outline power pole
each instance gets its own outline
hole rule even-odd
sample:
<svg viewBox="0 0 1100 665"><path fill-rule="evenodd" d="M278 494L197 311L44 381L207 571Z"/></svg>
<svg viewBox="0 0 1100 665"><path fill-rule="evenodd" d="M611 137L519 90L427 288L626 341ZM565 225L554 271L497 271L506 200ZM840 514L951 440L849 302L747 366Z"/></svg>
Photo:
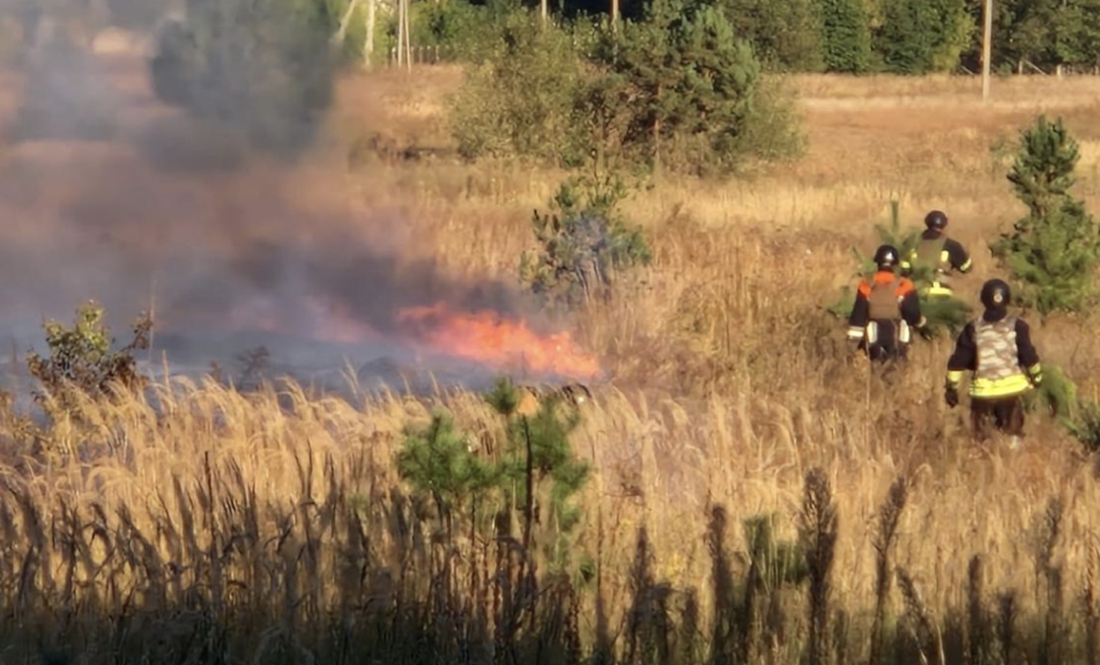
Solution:
<svg viewBox="0 0 1100 665"><path fill-rule="evenodd" d="M620 0L612 0L611 9L611 14L612 28L617 30L619 20L620 8Z"/></svg>
<svg viewBox="0 0 1100 665"><path fill-rule="evenodd" d="M990 88L991 51L992 31L992 0L984 0L984 16L982 70L982 98L983 102L987 102L989 98Z"/></svg>
<svg viewBox="0 0 1100 665"><path fill-rule="evenodd" d="M398 36L397 53L397 63L398 69L404 65L404 41L405 37L404 28L404 15L405 7L404 0L397 0L398 20Z"/></svg>
<svg viewBox="0 0 1100 665"><path fill-rule="evenodd" d="M548 19L548 0L541 0L540 4L540 8L542 23L545 24Z"/></svg>

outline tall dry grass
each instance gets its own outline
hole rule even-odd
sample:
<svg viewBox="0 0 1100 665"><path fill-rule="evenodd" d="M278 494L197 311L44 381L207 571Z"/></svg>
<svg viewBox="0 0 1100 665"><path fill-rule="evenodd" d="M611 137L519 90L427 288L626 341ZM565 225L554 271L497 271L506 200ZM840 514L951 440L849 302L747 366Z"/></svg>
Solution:
<svg viewBox="0 0 1100 665"><path fill-rule="evenodd" d="M849 246L874 249L872 222L885 220L890 197L900 200L905 221L917 223L932 206L948 210L954 234L974 252L977 267L960 288L969 295L996 272L983 246L1022 212L1004 180L1007 153L999 146L1041 109L1064 113L1083 150L1079 191L1094 210L1098 201L1100 137L1094 125L1096 81L1024 78L995 82L993 104L980 105L975 80L798 77L810 150L798 163L757 168L728 183L665 180L629 201L627 213L646 228L656 250L654 267L575 321L585 343L599 353L612 378L586 407L575 447L598 471L585 496L586 517L577 546L598 559L596 577L588 583L515 577L523 552L509 538L443 540L397 479L392 463L405 424L427 421L430 406L444 405L484 444L497 435L489 409L470 393L440 395L437 405L397 395L313 399L294 386L246 396L211 383L160 388L161 415L147 401L88 405L92 428L60 423L53 433L79 455L47 467L10 459L0 509L0 658L108 662L165 658L178 662L574 662L591 653L629 662L841 662L1056 662L1095 662L1095 463L1049 419L1034 415L1021 451L969 443L963 410L948 411L940 398L949 342L919 343L904 373L882 377L844 352L843 325L824 311L853 270ZM511 278L529 236L530 208L545 205L562 174L504 164L463 165L448 160L440 95L457 84L458 71L439 69L413 75L385 72L345 80L336 119L345 139L376 133L400 146L435 149L415 159L385 150L346 173L347 141L336 142L336 163L300 167L360 210L397 209L420 247L458 274ZM1090 391L1100 360L1093 316L1036 323L1039 351ZM776 539L801 542L808 551L806 580L796 585L771 575L771 560L752 557L742 522L773 513ZM18 435L5 418L4 441Z"/></svg>
<svg viewBox="0 0 1100 665"><path fill-rule="evenodd" d="M715 399L691 413L673 401L653 405L642 395L604 389L584 409L584 427L573 443L600 471L585 493L586 520L574 548L598 562L593 579L516 576L522 564L548 570L536 547L524 549L516 536L450 535L398 480L393 466L401 425L426 422L431 407L446 406L486 451L500 443L490 410L473 394L455 393L426 402L396 395L364 396L356 406L337 398L310 398L294 384L246 395L211 382L196 385L182 380L157 387L158 410L145 400L82 404L83 422L59 422L56 444L74 456L48 465L13 458L3 472L0 643L13 661L50 654L67 662L121 662L144 657L188 662L348 662L577 662L596 649L617 662L712 662L723 659L794 663L806 652L817 662L833 662L840 652L858 661L909 662L907 654L964 663L968 638L994 619L996 594L1012 594L1017 621L1008 627L1013 658L1058 649L1063 662L1077 662L1094 629L1085 594L1094 564L1095 471L1059 449L968 459L951 439L941 440L921 460L887 423L840 425L837 412L782 408L765 396ZM800 541L806 556L806 582L776 572L772 554L748 549L741 522L760 514L776 514L774 541Z"/></svg>

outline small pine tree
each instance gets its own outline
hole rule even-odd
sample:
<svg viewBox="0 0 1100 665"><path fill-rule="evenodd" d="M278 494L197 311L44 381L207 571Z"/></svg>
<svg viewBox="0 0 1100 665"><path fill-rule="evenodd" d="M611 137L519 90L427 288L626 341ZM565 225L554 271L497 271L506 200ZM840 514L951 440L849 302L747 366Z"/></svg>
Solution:
<svg viewBox="0 0 1100 665"><path fill-rule="evenodd" d="M524 515L524 532L530 534L533 528L532 519L545 524L546 532L539 538L553 570L563 570L571 565L570 536L583 518L583 509L572 502L575 495L581 491L591 476L591 466L573 453L569 437L581 421L578 412L560 413L561 397L552 397L543 400L538 411L530 416L518 412L519 398L516 388L506 379L500 379L485 399L506 421L507 444L500 462L501 476L506 495L510 497L515 509ZM534 504L528 504L528 489Z"/></svg>
<svg viewBox="0 0 1100 665"><path fill-rule="evenodd" d="M651 252L640 230L629 225L616 208L626 195L626 188L615 175L603 178L575 177L562 184L551 204L554 212L547 214L534 213L533 224L538 250L521 254L520 279L535 293L554 303L577 306L599 293L608 294L614 271L648 264L651 260Z"/></svg>
<svg viewBox="0 0 1100 665"><path fill-rule="evenodd" d="M858 74L867 72L870 68L872 49L869 17L861 0L820 0L823 26L825 67L828 72Z"/></svg>
<svg viewBox="0 0 1100 665"><path fill-rule="evenodd" d="M822 19L818 0L792 0L782 3L771 0L719 0L716 4L730 21L736 33L746 37L752 43L755 53L770 70L806 72L821 71L824 67L822 48L823 44Z"/></svg>
<svg viewBox="0 0 1100 665"><path fill-rule="evenodd" d="M504 420L505 440L494 455L487 456L467 445L468 438L456 428L452 416L443 412L436 412L427 426L407 429L404 444L396 456L396 464L402 479L409 483L417 497L429 501L434 507L442 530L451 537L470 526L483 532L493 529L495 520L501 510L517 512L523 525L525 545L541 545L554 573L572 567L573 535L583 516L583 508L572 502L590 478L590 466L574 454L569 438L579 423L579 413L575 412L561 414L560 399L545 399L534 414L520 413L520 394L508 379L500 379L485 397L486 401Z"/></svg>
<svg viewBox="0 0 1100 665"><path fill-rule="evenodd" d="M1017 302L1026 307L1034 307L1043 317L1055 311L1080 312L1088 306L1094 294L1093 277L1100 258L1100 241L1093 218L1085 209L1083 202L1072 197L1069 190L1075 182L1074 170L1079 157L1078 146L1059 117L1052 123L1044 116L1039 116L1034 125L1021 132L1020 149L1007 179L1012 183L1018 197L1028 208L1028 214L1016 222L1011 233L1001 235L990 247L993 254L1017 283Z"/></svg>

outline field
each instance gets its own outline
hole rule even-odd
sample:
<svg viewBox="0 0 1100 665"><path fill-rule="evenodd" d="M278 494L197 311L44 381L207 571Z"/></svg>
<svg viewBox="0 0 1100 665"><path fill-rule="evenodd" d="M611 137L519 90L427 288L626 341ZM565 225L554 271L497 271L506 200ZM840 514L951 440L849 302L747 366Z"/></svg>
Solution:
<svg viewBox="0 0 1100 665"><path fill-rule="evenodd" d="M610 303L593 306L573 320L579 345L597 356L608 378L595 382L572 445L596 470L583 492L584 518L572 548L596 558L595 577L575 584L541 578L537 597L518 575L543 555L477 537L438 531L428 509L409 502L392 465L407 424L423 424L440 403L483 442L502 436L489 409L476 394L450 392L431 402L393 393L314 399L292 386L242 394L205 381L168 396L160 416L146 403L85 404L85 422L56 424L48 443L80 454L40 466L9 458L0 510L0 662L378 662L578 662L596 649L620 662L799 662L816 625L824 625L829 661L970 662L1096 662L1097 468L1075 440L1041 413L1030 417L1025 444L1018 451L968 442L965 406L949 411L941 400L948 341L918 344L906 373L887 382L845 352L843 323L823 310L853 277L852 245L870 254L893 197L909 225L935 207L948 211L952 234L971 250L977 265L960 290L973 303L982 281L997 274L985 245L1024 212L1004 178L1016 134L1040 112L1062 115L1082 147L1077 192L1094 211L1100 200L1100 79L1023 77L993 81L993 100L982 105L978 79L796 76L786 82L798 93L808 141L806 157L718 183L667 178L627 202L626 212L653 240L655 264ZM126 276L181 259L168 248L185 242L192 253L231 256L249 242L343 232L389 247L404 260L430 258L457 281L513 280L520 252L529 245L531 209L544 207L564 174L452 159L445 121L445 96L462 82L460 69L441 67L345 75L325 138L301 164L251 162L222 169L221 142L179 139L168 152L177 158L185 145L204 166L176 172L144 165L162 147L137 128L112 141L19 143L0 147L4 307L34 315L34 296L66 304L84 296L131 303L147 289ZM828 597L784 580L775 543L794 539L809 488L832 502L838 517L834 551L823 519L809 565L832 558ZM1088 394L1100 369L1094 318L1033 321L1042 359L1064 367ZM150 101L140 63L122 57L102 64L124 104L124 127L171 127L189 137L186 121ZM742 523L775 514L772 545L751 553ZM80 275L51 287L27 257L35 254ZM19 106L19 77L10 73L0 89L0 115L11 117ZM349 169L349 150L376 135L397 149L369 151ZM10 413L0 423L3 441L20 439ZM874 638L875 600L882 600L885 633ZM816 467L829 487L806 479Z"/></svg>

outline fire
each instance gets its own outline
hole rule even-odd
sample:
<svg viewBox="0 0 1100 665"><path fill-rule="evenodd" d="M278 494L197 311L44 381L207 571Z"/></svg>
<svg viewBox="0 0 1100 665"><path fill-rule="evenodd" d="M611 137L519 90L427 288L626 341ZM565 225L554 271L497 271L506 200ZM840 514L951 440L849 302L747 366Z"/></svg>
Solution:
<svg viewBox="0 0 1100 665"><path fill-rule="evenodd" d="M443 302L434 306L403 309L398 316L399 323L417 326L422 341L443 352L484 363L501 366L517 362L536 372L551 372L559 375L580 378L592 378L599 373L599 364L595 358L581 352L567 332L541 336L521 320L507 320L496 312L486 311L468 313L451 311Z"/></svg>

